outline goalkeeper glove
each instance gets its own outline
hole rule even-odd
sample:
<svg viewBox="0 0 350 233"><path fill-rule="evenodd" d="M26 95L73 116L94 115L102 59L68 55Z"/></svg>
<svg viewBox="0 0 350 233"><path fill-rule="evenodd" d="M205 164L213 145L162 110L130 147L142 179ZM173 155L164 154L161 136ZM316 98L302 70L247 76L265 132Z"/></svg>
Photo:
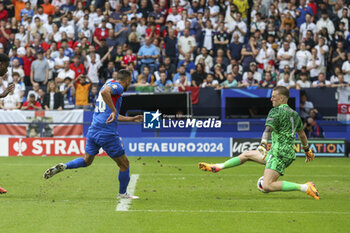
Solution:
<svg viewBox="0 0 350 233"><path fill-rule="evenodd" d="M312 150L310 150L308 145L304 147L304 151L306 156L306 158L305 162L308 162L314 159L315 156Z"/></svg>
<svg viewBox="0 0 350 233"><path fill-rule="evenodd" d="M264 160L267 154L267 143L265 142L261 142L259 145L257 150L262 154L263 158Z"/></svg>

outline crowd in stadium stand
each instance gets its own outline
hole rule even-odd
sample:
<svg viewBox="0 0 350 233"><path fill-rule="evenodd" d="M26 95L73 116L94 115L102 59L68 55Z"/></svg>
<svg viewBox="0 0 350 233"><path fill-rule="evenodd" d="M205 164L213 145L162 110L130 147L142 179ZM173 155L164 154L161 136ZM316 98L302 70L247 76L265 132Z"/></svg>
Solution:
<svg viewBox="0 0 350 233"><path fill-rule="evenodd" d="M123 68L131 71L135 90L160 91L173 91L190 86L194 87L231 88L271 88L277 85L300 89L312 87L319 88L350 86L350 42L349 25L350 9L346 0L235 0L229 1L219 0L53 0L2 0L0 4L0 52L8 54L11 60L7 75L0 79L0 94L12 81L16 86L14 92L0 102L0 109L51 109L93 108L99 88L108 80L116 78L118 70Z"/></svg>

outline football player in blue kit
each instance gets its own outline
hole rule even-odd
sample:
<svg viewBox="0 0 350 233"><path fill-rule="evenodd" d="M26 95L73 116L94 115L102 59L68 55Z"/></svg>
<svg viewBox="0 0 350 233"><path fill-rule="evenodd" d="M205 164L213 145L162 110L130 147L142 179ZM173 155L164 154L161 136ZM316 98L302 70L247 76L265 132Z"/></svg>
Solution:
<svg viewBox="0 0 350 233"><path fill-rule="evenodd" d="M89 128L86 138L85 154L83 158L81 157L65 163L60 163L46 170L44 174L44 178L47 179L66 169L74 169L91 165L100 148L101 148L116 162L120 169L119 174L119 193L117 198L122 199L136 199L139 197L129 195L126 191L130 179L129 170L129 162L122 145L117 130L117 121L125 121L142 122L142 115L138 115L133 117L126 117L119 114L122 102L122 93L128 89L132 81L132 77L130 72L126 70L120 70L117 76L117 80L110 81L103 86L100 91L96 102L96 106L91 126Z"/></svg>

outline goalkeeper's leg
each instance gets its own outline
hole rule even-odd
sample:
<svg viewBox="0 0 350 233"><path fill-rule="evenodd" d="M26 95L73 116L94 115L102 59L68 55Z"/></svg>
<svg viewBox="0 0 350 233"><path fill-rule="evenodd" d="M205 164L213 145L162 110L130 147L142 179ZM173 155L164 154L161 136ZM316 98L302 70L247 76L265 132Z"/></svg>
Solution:
<svg viewBox="0 0 350 233"><path fill-rule="evenodd" d="M264 174L263 188L266 192L285 191L299 191L304 192L308 195L318 200L319 198L319 194L315 186L312 182L308 182L304 184L300 184L286 181L278 181L279 176L280 178L280 173L275 170L271 169L267 168L269 169L265 169Z"/></svg>
<svg viewBox="0 0 350 233"><path fill-rule="evenodd" d="M238 166L248 161L253 161L261 164L265 166L266 162L260 152L256 150L252 150L250 151L246 151L241 154L238 156L230 159L223 163L211 164L206 163L202 162L198 164L199 168L204 171L208 171L217 172L223 169L229 168L233 167Z"/></svg>

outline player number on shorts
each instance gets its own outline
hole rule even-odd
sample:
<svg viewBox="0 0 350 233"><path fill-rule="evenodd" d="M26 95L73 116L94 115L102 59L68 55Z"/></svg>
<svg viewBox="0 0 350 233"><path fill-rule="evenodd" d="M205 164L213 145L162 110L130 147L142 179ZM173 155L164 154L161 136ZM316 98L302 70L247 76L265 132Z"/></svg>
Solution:
<svg viewBox="0 0 350 233"><path fill-rule="evenodd" d="M290 117L291 124L292 128L292 135L294 135L294 118L292 117Z"/></svg>
<svg viewBox="0 0 350 233"><path fill-rule="evenodd" d="M103 99L101 93L99 93L99 95L96 101L95 113L96 112L105 112L106 106L106 104Z"/></svg>

